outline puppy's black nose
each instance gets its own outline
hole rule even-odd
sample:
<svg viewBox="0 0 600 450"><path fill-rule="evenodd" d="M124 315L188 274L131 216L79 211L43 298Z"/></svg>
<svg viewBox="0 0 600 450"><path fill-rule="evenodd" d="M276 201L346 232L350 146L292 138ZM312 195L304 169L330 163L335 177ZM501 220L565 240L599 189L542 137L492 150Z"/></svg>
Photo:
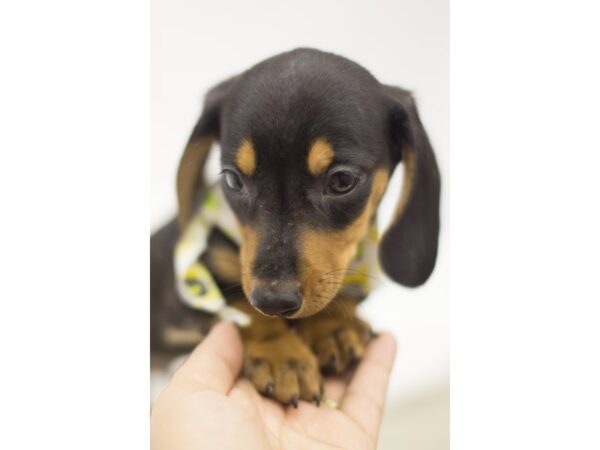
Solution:
<svg viewBox="0 0 600 450"><path fill-rule="evenodd" d="M252 289L250 299L250 304L265 314L271 315L290 316L300 309L302 302L302 298L298 288L290 286L286 283L280 286L274 283L270 285L262 286L257 286Z"/></svg>

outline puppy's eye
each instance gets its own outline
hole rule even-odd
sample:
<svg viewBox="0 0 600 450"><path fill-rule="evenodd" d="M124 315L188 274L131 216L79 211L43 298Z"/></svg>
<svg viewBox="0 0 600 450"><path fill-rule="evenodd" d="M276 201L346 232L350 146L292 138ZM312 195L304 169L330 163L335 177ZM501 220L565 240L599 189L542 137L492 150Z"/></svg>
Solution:
<svg viewBox="0 0 600 450"><path fill-rule="evenodd" d="M327 193L336 194L342 194L350 192L354 188L357 183L358 179L355 175L348 171L340 170L333 173L329 175L327 182Z"/></svg>
<svg viewBox="0 0 600 450"><path fill-rule="evenodd" d="M234 172L230 170L225 170L224 173L225 181L228 187L234 191L241 191L243 187L243 183L239 176Z"/></svg>

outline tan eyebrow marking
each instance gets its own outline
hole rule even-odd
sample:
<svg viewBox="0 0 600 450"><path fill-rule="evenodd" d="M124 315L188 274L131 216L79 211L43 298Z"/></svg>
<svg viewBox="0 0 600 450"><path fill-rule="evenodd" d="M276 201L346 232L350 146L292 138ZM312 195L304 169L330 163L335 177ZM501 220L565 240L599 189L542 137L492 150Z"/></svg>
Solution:
<svg viewBox="0 0 600 450"><path fill-rule="evenodd" d="M256 154L253 146L249 139L244 139L241 144L236 156L236 163L238 167L245 175L250 176L253 174L256 168Z"/></svg>
<svg viewBox="0 0 600 450"><path fill-rule="evenodd" d="M334 151L332 147L325 138L318 138L313 143L309 151L307 161L309 172L314 176L322 174L333 161Z"/></svg>

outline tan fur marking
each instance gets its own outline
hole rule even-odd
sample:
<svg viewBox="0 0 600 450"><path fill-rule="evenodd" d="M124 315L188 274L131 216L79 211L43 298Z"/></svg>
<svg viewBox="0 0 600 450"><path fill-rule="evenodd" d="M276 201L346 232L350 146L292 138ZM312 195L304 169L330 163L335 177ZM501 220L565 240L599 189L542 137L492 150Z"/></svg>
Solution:
<svg viewBox="0 0 600 450"><path fill-rule="evenodd" d="M256 154L254 148L252 144L248 139L244 139L237 153L236 158L236 163L238 167L244 174L248 176L252 176L255 171L256 167Z"/></svg>
<svg viewBox="0 0 600 450"><path fill-rule="evenodd" d="M189 142L180 160L177 177L177 191L179 207L179 223L183 225L188 221L196 205L194 204L196 194L204 182L203 170L214 138L210 136L196 139Z"/></svg>
<svg viewBox="0 0 600 450"><path fill-rule="evenodd" d="M288 404L295 395L307 401L313 401L315 395L319 395L320 389L320 379L318 362L311 350L298 334L291 330L285 319L274 317L268 317L260 313L249 304L247 300L232 301L233 306L240 309L250 315L252 319L250 326L239 329L244 343L244 352L243 373L261 393L265 393L271 384L270 396L284 404Z"/></svg>
<svg viewBox="0 0 600 450"><path fill-rule="evenodd" d="M403 160L404 166L402 191L394 213L394 222L396 222L401 216L405 209L413 189L415 174L416 164L414 150L411 148L403 152Z"/></svg>
<svg viewBox="0 0 600 450"><path fill-rule="evenodd" d="M388 181L388 171L380 170L375 174L371 193L364 210L357 220L343 231L339 231L326 233L308 230L303 233L301 240L301 271L300 280L303 287L304 300L302 308L294 317L305 317L316 313L331 301L341 287L345 271L356 255L357 245L364 237L387 185Z"/></svg>
<svg viewBox="0 0 600 450"><path fill-rule="evenodd" d="M337 296L324 309L308 318L298 321L297 332L311 348L317 357L320 366L329 366L334 372L343 373L353 362L356 358L360 358L364 353L365 347L372 336L369 324L360 319L356 313L358 301ZM332 367L331 356L336 356Z"/></svg>
<svg viewBox="0 0 600 450"><path fill-rule="evenodd" d="M325 138L318 138L312 145L309 151L307 161L309 171L313 176L317 176L323 173L329 166L333 160L334 155L334 151L332 147Z"/></svg>
<svg viewBox="0 0 600 450"><path fill-rule="evenodd" d="M228 248L218 247L210 248L208 253L210 268L218 278L228 283L239 283L241 275L240 258L238 253Z"/></svg>
<svg viewBox="0 0 600 450"><path fill-rule="evenodd" d="M231 305L248 314L252 318L250 326L242 328L240 331L244 339L252 339L259 340L268 339L280 335L289 331L289 327L284 319L265 315L250 305L249 301L245 299L238 300L232 300Z"/></svg>
<svg viewBox="0 0 600 450"><path fill-rule="evenodd" d="M241 238L240 255L241 273L242 271L241 279L244 292L249 299L250 297L250 293L253 286L252 285L251 271L256 258L259 240L257 232L251 228L240 224Z"/></svg>

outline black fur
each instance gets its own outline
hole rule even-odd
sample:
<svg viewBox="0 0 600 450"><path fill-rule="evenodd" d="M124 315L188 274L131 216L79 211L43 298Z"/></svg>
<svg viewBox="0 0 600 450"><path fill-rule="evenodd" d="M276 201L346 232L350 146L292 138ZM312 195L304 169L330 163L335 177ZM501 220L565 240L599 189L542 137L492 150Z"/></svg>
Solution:
<svg viewBox="0 0 600 450"><path fill-rule="evenodd" d="M342 230L362 213L368 199L375 170L383 168L391 174L406 152L411 151L416 163L412 192L403 214L385 234L380 247L380 259L385 272L395 281L408 286L416 286L426 281L435 265L439 227L439 175L433 151L419 118L413 98L408 91L382 85L366 70L354 62L333 54L310 49L298 49L271 58L216 86L207 95L204 111L193 132L191 140L211 135L220 140L222 167L237 172L245 185L242 193L233 191L223 181L223 189L232 208L242 223L259 222L263 231L255 266L255 274L265 278L289 279L298 273L298 254L296 240L300 226L323 230ZM323 195L328 172L315 178L308 171L306 161L311 142L324 136L335 149L334 167L344 166L358 177L359 181L352 193L339 196ZM235 159L242 140L249 138L256 150L258 168L250 179L235 170ZM157 251L153 237L152 260L154 266ZM160 282L153 280L153 288L165 289ZM165 273L172 278L171 267L164 267ZM200 178L194 195L202 189ZM158 271L153 271L152 277L159 277ZM163 264L173 264L167 257Z"/></svg>

